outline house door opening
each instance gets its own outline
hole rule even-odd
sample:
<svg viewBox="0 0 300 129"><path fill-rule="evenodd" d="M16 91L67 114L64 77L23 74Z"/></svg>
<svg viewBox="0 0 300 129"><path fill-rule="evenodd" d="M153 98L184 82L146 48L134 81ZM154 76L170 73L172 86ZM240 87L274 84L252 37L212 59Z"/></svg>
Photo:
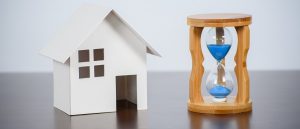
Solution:
<svg viewBox="0 0 300 129"><path fill-rule="evenodd" d="M124 76L116 76L116 95L117 111L124 110L129 110L127 109L133 110L137 110L137 79L136 75L126 75Z"/></svg>

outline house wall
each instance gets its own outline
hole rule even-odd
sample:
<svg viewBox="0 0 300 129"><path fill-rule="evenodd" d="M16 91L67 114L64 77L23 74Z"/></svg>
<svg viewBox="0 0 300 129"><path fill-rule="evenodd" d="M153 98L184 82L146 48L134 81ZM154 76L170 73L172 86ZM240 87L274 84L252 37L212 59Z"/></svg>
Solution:
<svg viewBox="0 0 300 129"><path fill-rule="evenodd" d="M81 50L90 49L90 62L78 63L78 53L77 51L70 57L71 61L70 67L71 81L71 115L80 114L84 114L102 112L107 112L116 111L116 76L125 75L137 75L137 96L136 100L138 109L147 109L147 86L146 51L146 46L124 25L112 12L96 29L78 49ZM97 49L100 48L104 48L104 61L93 61L93 49ZM90 66L90 78L79 79L79 66ZM103 77L94 77L94 65L98 65L103 64L105 72Z"/></svg>
<svg viewBox="0 0 300 129"><path fill-rule="evenodd" d="M126 78L126 82L127 94L126 99L132 102L133 103L137 104L137 94L135 94L137 91L137 85L136 78L137 80L136 76L127 76Z"/></svg>
<svg viewBox="0 0 300 129"><path fill-rule="evenodd" d="M55 107L69 114L71 113L70 110L70 70L69 68L70 64L70 60L68 59L64 64L56 61L53 61L53 71L54 89L54 102L53 102Z"/></svg>

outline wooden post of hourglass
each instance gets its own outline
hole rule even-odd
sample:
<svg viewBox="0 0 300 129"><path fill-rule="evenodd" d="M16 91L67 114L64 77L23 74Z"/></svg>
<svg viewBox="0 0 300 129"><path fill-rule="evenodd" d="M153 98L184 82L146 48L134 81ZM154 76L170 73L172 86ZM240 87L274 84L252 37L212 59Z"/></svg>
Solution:
<svg viewBox="0 0 300 129"><path fill-rule="evenodd" d="M192 69L190 77L189 86L189 94L188 109L193 112L219 114L237 113L251 111L252 107L252 102L250 98L249 89L249 78L247 69L246 65L247 51L248 53L250 39L249 26L251 23L251 15L243 14L201 14L197 15L192 15L187 18L187 23L190 27L190 49L192 60ZM204 72L204 68L202 65L204 59L201 46L201 35L204 27L234 27L237 32L238 42L237 51L235 57L236 66L235 68L235 72L237 79L237 85L238 87L237 96L233 98L233 102L215 103L207 102L206 99L208 97L201 95L201 85L202 79ZM222 31L218 31L218 36L222 35Z"/></svg>

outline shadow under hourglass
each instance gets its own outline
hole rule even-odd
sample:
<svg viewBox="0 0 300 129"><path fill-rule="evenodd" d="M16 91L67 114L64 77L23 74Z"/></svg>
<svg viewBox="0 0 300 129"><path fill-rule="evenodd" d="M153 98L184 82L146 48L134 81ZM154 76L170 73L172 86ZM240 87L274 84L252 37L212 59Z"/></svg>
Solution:
<svg viewBox="0 0 300 129"><path fill-rule="evenodd" d="M250 129L250 124L252 112L242 113L237 114L221 115L203 114L196 113L192 112L188 112L188 114L190 121L190 129L207 129L205 128L214 129Z"/></svg>

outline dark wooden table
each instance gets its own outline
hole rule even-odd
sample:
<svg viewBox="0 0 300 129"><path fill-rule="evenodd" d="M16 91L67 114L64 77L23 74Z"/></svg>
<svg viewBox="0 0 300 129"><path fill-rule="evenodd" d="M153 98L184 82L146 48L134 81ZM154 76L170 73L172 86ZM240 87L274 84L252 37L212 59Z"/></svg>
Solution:
<svg viewBox="0 0 300 129"><path fill-rule="evenodd" d="M264 71L259 71L255 72L250 72L251 86L251 97L253 100L253 111L249 113L236 114L232 115L212 115L192 113L187 110L188 84L189 72L174 72L156 73L150 72L148 78L148 110L142 111L135 111L130 108L118 111L117 113L110 113L74 116L71 117L52 106L53 103L52 74L48 73L4 73L0 74L0 129L127 129L133 129L137 128L146 129L186 129L190 128L219 129L233 129L237 128L246 129L295 129L300 128L300 101L298 95L300 95L300 71Z"/></svg>

